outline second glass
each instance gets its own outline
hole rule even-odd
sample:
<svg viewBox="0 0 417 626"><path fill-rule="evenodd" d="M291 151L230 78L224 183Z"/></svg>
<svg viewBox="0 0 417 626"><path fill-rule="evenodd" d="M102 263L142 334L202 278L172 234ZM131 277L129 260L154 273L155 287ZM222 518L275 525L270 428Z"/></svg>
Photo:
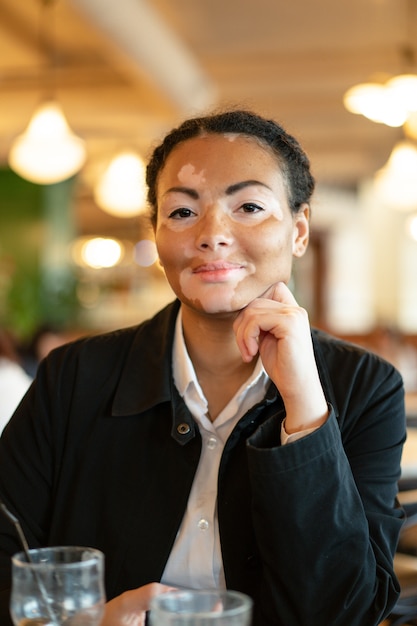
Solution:
<svg viewBox="0 0 417 626"><path fill-rule="evenodd" d="M152 626L250 626L252 611L252 600L246 595L236 591L206 590L179 590L161 594L153 599L151 603L150 622Z"/></svg>

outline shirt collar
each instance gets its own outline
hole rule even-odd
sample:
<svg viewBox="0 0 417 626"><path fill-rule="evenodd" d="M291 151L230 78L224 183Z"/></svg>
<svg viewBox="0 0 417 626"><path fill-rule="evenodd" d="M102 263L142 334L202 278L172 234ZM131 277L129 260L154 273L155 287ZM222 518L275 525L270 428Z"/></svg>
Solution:
<svg viewBox="0 0 417 626"><path fill-rule="evenodd" d="M197 379L194 368L186 347L182 327L182 312L180 307L177 317L174 335L172 355L172 365L174 382L182 398L186 393L189 385L194 384L203 396L202 391Z"/></svg>
<svg viewBox="0 0 417 626"><path fill-rule="evenodd" d="M172 363L174 382L180 396L184 398L192 411L191 407L194 406L197 412L202 414L206 414L208 409L207 401L196 376L195 370L187 350L182 329L182 316L180 307L176 322L173 345ZM251 375L238 391L233 400L236 407L242 403L249 392L255 388L259 389L259 394L263 395L269 380L260 358L258 358L256 365Z"/></svg>

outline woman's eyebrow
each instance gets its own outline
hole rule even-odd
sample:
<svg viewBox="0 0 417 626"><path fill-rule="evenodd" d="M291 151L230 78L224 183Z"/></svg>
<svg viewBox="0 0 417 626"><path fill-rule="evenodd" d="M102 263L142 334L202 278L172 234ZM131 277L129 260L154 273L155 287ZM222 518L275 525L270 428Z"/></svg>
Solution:
<svg viewBox="0 0 417 626"><path fill-rule="evenodd" d="M254 186L261 186L271 191L272 191L270 187L261 181L255 180L250 179L233 184L227 187L225 191L226 195L231 195L247 187ZM173 186L165 191L164 196L170 193L182 193L187 195L193 199L199 199L199 193L195 189L184 186Z"/></svg>
<svg viewBox="0 0 417 626"><path fill-rule="evenodd" d="M199 194L198 193L195 189L186 187L184 186L175 186L168 189L164 192L163 196L165 196L170 193L181 193L185 194L194 199L198 199L199 198Z"/></svg>
<svg viewBox="0 0 417 626"><path fill-rule="evenodd" d="M252 186L261 186L266 188L271 191L272 191L270 187L264 183L260 181L256 180L246 180L233 184L226 188L226 195L230 195L235 193L247 187Z"/></svg>

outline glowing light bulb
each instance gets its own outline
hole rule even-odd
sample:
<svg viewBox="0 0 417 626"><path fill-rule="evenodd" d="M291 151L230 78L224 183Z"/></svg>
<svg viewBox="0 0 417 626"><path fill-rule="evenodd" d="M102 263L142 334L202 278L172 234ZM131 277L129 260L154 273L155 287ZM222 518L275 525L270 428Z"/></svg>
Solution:
<svg viewBox="0 0 417 626"><path fill-rule="evenodd" d="M24 133L18 136L13 143L8 158L10 167L23 178L38 184L53 184L69 178L78 172L84 164L86 157L85 142L71 131L60 106L55 101L49 101L37 108L32 117Z"/></svg>
<svg viewBox="0 0 417 626"><path fill-rule="evenodd" d="M144 211L146 199L145 166L143 162L136 153L129 151L125 151L116 156L111 162L98 183L94 191L95 200L102 209L111 214L118 217L131 217L139 214Z"/></svg>
<svg viewBox="0 0 417 626"><path fill-rule="evenodd" d="M114 239L97 237L88 240L82 245L81 256L85 264L95 269L112 267L118 264L122 257L122 247L120 243Z"/></svg>

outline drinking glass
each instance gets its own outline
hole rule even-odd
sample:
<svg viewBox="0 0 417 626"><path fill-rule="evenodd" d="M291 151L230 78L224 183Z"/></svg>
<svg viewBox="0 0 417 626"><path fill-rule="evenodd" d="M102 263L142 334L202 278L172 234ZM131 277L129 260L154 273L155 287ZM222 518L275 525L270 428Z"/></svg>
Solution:
<svg viewBox="0 0 417 626"><path fill-rule="evenodd" d="M244 594L236 591L208 590L178 590L157 595L151 602L150 613L150 626L250 626L252 610L252 599Z"/></svg>
<svg viewBox="0 0 417 626"><path fill-rule="evenodd" d="M67 546L32 549L28 553L20 552L12 557L12 588L10 604L10 613L15 626L87 626L98 626L103 615L105 599L104 582L104 556L101 551L86 547Z"/></svg>

